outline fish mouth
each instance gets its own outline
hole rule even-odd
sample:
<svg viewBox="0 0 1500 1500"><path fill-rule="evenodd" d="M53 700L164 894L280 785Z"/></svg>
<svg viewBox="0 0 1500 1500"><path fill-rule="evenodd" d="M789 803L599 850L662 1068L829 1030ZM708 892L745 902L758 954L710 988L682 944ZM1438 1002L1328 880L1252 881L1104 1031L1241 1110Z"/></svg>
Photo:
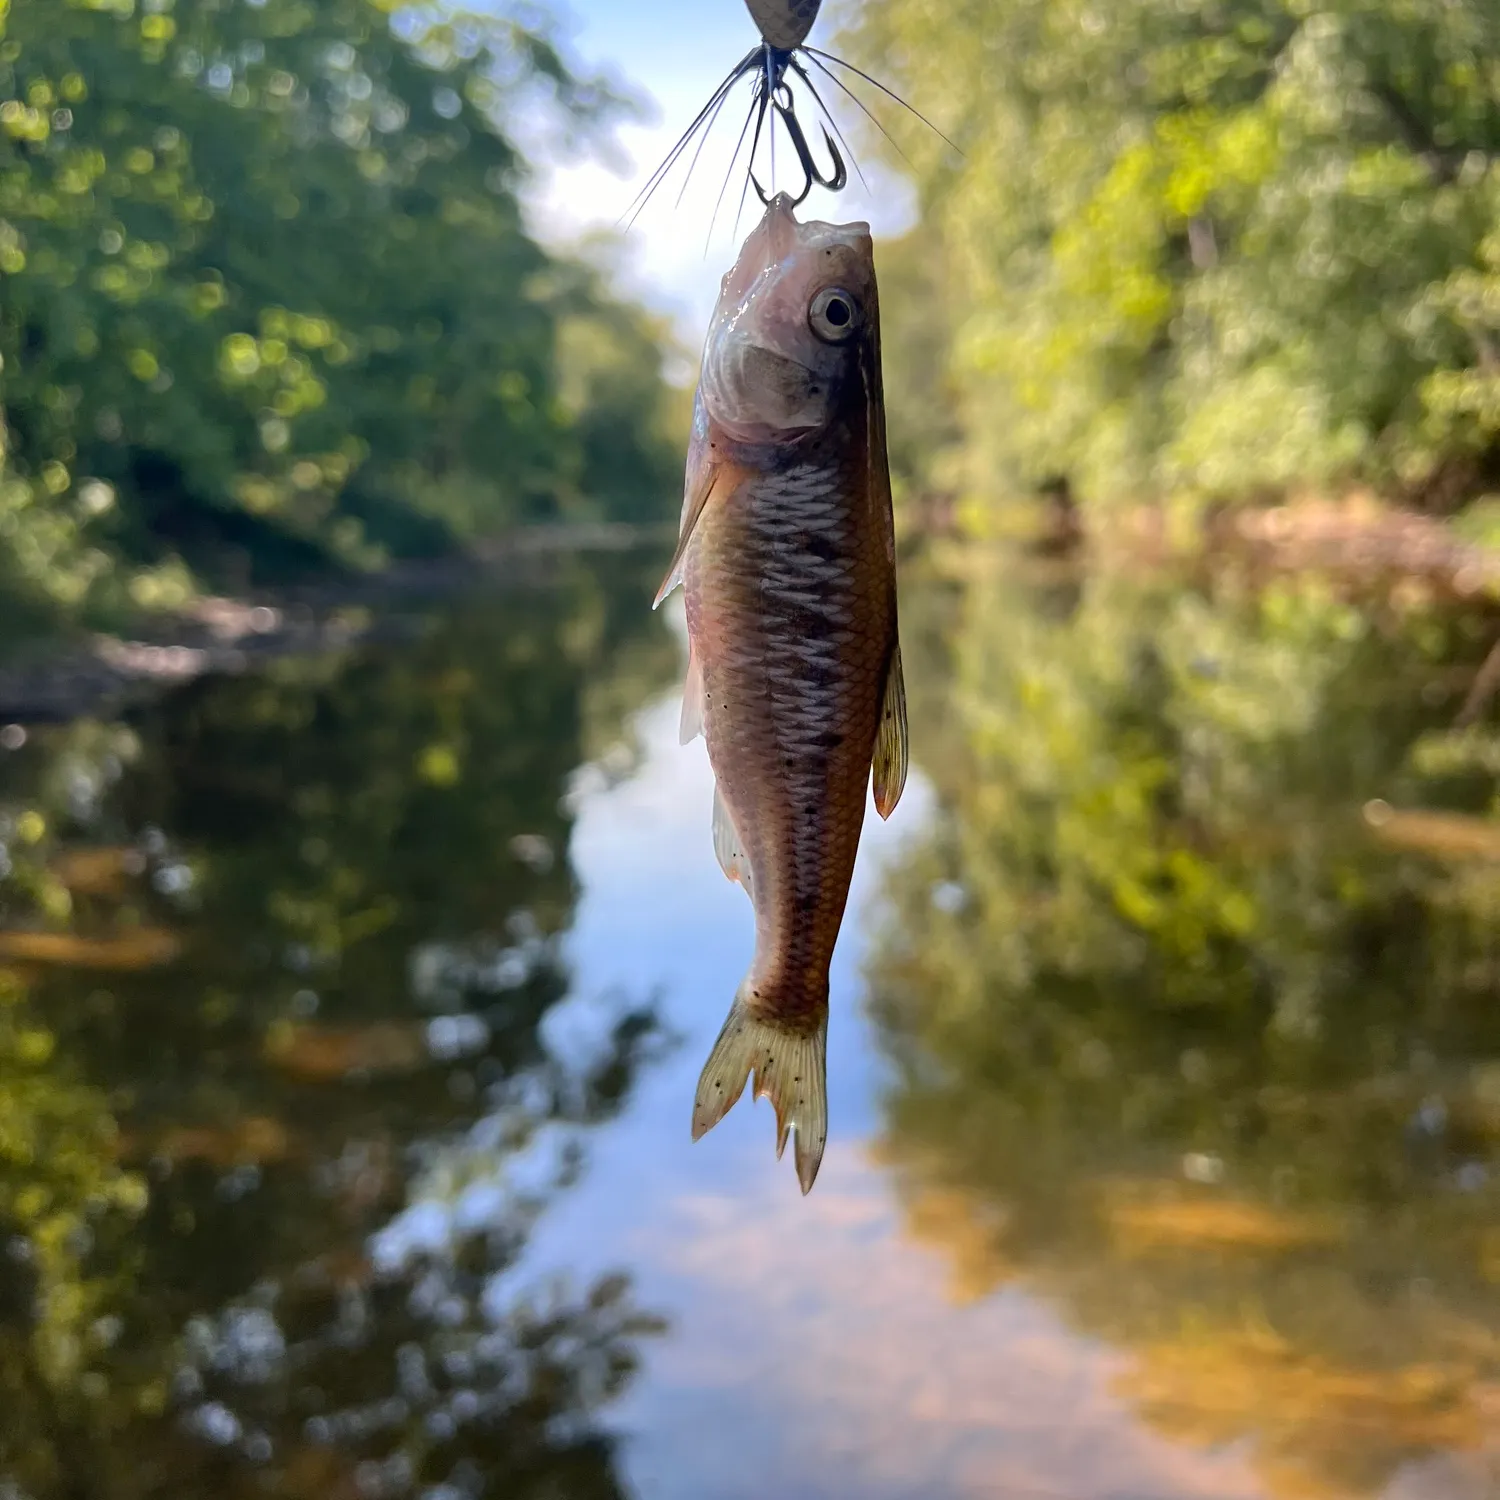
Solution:
<svg viewBox="0 0 1500 1500"><path fill-rule="evenodd" d="M761 282L775 277L778 269L795 256L838 247L853 251L862 263L868 263L873 255L868 222L861 220L839 225L820 220L797 221L792 198L782 191L771 198L760 221L750 230L728 272L722 278L714 325L739 316Z"/></svg>
<svg viewBox="0 0 1500 1500"><path fill-rule="evenodd" d="M763 221L768 230L781 230L787 227L795 229L797 225L794 200L787 192L775 193L767 204Z"/></svg>
<svg viewBox="0 0 1500 1500"><path fill-rule="evenodd" d="M730 270L724 278L721 290L720 307L743 302L757 282L798 249L802 229L794 215L791 198L785 193L778 193L767 206L761 219L746 237Z"/></svg>

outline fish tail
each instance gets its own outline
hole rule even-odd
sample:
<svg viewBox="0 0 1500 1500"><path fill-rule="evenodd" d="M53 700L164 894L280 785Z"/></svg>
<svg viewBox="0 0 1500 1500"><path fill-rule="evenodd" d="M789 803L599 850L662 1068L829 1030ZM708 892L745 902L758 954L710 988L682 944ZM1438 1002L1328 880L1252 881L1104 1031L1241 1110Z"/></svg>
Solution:
<svg viewBox="0 0 1500 1500"><path fill-rule="evenodd" d="M827 1135L826 1055L827 1005L820 1007L813 1026L769 1018L747 1005L742 985L701 1074L695 1098L692 1133L695 1142L722 1119L741 1096L749 1075L754 1074L753 1097L771 1099L777 1120L777 1159L781 1159L789 1134L795 1137L794 1160L803 1195L811 1189L822 1159Z"/></svg>

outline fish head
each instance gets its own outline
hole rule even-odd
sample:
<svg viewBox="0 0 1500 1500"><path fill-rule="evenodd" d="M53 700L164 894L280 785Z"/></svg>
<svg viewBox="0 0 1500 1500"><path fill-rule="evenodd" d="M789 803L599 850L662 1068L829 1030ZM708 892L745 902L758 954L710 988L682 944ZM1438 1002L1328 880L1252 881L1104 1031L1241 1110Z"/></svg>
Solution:
<svg viewBox="0 0 1500 1500"><path fill-rule="evenodd" d="M706 342L699 390L708 416L731 437L744 442L784 442L829 425L860 375L863 352L874 333L876 314L873 244L867 223L796 222L788 196L774 197L724 280Z"/></svg>

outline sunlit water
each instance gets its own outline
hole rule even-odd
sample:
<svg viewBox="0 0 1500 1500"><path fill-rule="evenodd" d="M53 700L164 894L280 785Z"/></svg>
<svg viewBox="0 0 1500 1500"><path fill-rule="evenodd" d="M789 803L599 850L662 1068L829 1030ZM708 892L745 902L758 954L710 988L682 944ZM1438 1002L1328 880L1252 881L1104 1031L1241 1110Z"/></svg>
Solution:
<svg viewBox="0 0 1500 1500"><path fill-rule="evenodd" d="M1258 1197L1251 1160L1170 1125L1125 1156L1084 1083L1062 1131L1040 1110L1007 1136L1006 1099L939 1067L950 1022L924 1063L909 1038L912 1003L940 1018L955 1001L908 978L967 961L957 938L930 949L910 894L994 883L975 857L934 886L939 794L919 770L889 825L870 815L831 988L829 1150L810 1196L774 1156L770 1107L745 1099L700 1143L688 1138L693 1084L751 952L750 905L718 872L708 834L711 776L702 743L677 744L680 621L645 612L650 570L609 558L529 589L437 609L413 641L189 685L117 725L35 726L4 770L6 1003L0 1007L0 1216L11 1250L0 1308L0 1495L638 1496L655 1500L971 1497L1488 1500L1500 1493L1500 1249L1494 1230L1499 1025L1461 1019L1493 949L1480 934L1441 1015L1410 1023L1437 1058L1416 1111L1385 1075L1339 1079L1341 1092L1391 1090L1406 1132L1444 1144L1437 1167L1370 1191L1365 1231L1311 1232L1301 1201ZM1307 1151L1327 1150L1315 1115L1329 1077L1286 1052L1271 1083L1307 1103ZM949 670L913 643L918 764ZM1135 1196L1100 1240L1074 1222L1098 1182L1130 1181ZM1298 1343L1308 1298L1351 1307L1359 1340ZM1390 1142L1359 1115L1343 1149L1374 1161ZM1393 1249L1364 1253L1397 1220L1417 1228ZM1311 1207L1356 1222L1332 1188ZM1211 1019L1192 1057L1215 1055ZM984 827L979 803L955 826Z"/></svg>

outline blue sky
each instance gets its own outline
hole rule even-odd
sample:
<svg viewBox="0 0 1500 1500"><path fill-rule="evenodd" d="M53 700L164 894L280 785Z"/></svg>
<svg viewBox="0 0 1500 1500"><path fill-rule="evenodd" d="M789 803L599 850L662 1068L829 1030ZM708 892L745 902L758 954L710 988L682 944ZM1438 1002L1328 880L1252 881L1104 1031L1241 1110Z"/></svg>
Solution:
<svg viewBox="0 0 1500 1500"><path fill-rule="evenodd" d="M552 0L567 47L580 67L608 69L651 101L654 122L622 129L617 136L632 165L623 178L596 162L554 169L539 182L530 203L534 226L546 240L562 243L597 228L611 228L722 78L757 39L742 0ZM751 221L748 208L737 235L732 230L733 208L722 214L704 253L710 218L749 99L748 85L741 85L741 107L726 106L680 206L674 206L686 162L680 163L631 231L623 277L628 289L673 316L684 344L695 357L722 276ZM816 190L803 209L804 216L868 220L877 234L901 232L911 220L911 195L902 181L863 162L873 191L867 193L853 174L850 186L836 197ZM830 1L810 40L826 47L835 31L839 9ZM849 104L833 111L848 135L857 113ZM738 200L739 177L725 203Z"/></svg>

